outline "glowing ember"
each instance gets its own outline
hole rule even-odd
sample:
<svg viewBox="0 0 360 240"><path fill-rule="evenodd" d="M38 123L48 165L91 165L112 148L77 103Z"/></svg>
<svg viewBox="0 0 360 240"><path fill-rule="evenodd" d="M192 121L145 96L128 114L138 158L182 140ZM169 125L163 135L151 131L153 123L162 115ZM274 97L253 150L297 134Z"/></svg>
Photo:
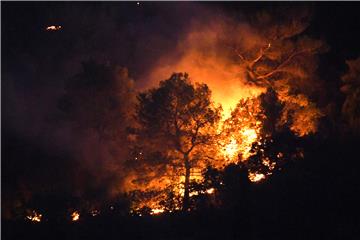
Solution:
<svg viewBox="0 0 360 240"><path fill-rule="evenodd" d="M207 189L206 192L208 194L212 194L216 191L215 190L214 188L209 188L211 189Z"/></svg>
<svg viewBox="0 0 360 240"><path fill-rule="evenodd" d="M80 218L80 213L78 211L74 211L71 215L71 220L74 221L78 221Z"/></svg>
<svg viewBox="0 0 360 240"><path fill-rule="evenodd" d="M249 180L252 182L258 182L264 179L265 179L265 175L261 173L251 173L250 171L249 176Z"/></svg>
<svg viewBox="0 0 360 240"><path fill-rule="evenodd" d="M166 210L162 209L154 208L156 209L151 209L151 213L149 214L153 215L157 215L162 213Z"/></svg>
<svg viewBox="0 0 360 240"><path fill-rule="evenodd" d="M26 218L33 222L41 222L42 218L42 214L39 213L34 210L30 213L30 214L26 216Z"/></svg>
<svg viewBox="0 0 360 240"><path fill-rule="evenodd" d="M95 217L96 216L100 214L100 211L96 209L94 209L90 211L91 216Z"/></svg>
<svg viewBox="0 0 360 240"><path fill-rule="evenodd" d="M269 170L273 170L275 168L276 162L270 162L272 161L268 158L266 158L262 160L263 165L267 166L269 169Z"/></svg>
<svg viewBox="0 0 360 240"><path fill-rule="evenodd" d="M63 27L59 25L58 26L52 25L50 26L49 26L45 28L47 32L48 31L57 31L61 29Z"/></svg>

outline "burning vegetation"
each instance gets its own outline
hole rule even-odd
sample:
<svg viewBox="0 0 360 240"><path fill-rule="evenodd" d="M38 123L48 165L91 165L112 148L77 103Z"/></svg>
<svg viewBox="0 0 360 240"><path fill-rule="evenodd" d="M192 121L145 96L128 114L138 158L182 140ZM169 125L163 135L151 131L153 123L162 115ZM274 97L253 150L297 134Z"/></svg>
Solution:
<svg viewBox="0 0 360 240"><path fill-rule="evenodd" d="M279 23L266 14L261 16L251 25L236 25L230 19L211 22L206 28L202 24L195 25L194 29L180 45L178 51L182 53L180 59L171 62L167 57L159 61L159 67L152 71L152 75L158 76L177 69L182 69L191 74L192 80L185 74L174 74L167 80L160 82L159 87L145 91L139 95L137 107L137 124L134 133L138 150L135 150L133 159L136 169L125 184L128 190L134 194L133 212L146 209L152 214L178 210L186 211L193 207L190 202L198 196L214 193L214 187L204 188L204 175L209 168L221 170L233 164L240 166L248 171L248 179L252 182L261 182L289 161L304 157L301 147L291 149L282 141L304 137L316 132L319 119L324 115L311 99L314 89L320 85L315 84L316 55L326 50L322 42L302 35L308 24L306 15L300 14ZM239 35L234 34L234 28L238 30ZM205 80L205 84L197 83Z"/></svg>
<svg viewBox="0 0 360 240"><path fill-rule="evenodd" d="M360 165L358 149L360 134L360 35L354 34L360 27L360 5L305 3L175 3L149 3L39 4L5 4L3 26L4 44L2 132L2 219L4 239L157 239L359 239L359 213Z"/></svg>
<svg viewBox="0 0 360 240"><path fill-rule="evenodd" d="M32 222L36 223L41 222L43 215L34 210L30 211L28 211L26 216L26 220L27 219Z"/></svg>
<svg viewBox="0 0 360 240"><path fill-rule="evenodd" d="M71 220L74 222L79 221L80 217L80 213L77 211L75 211L71 213Z"/></svg>
<svg viewBox="0 0 360 240"><path fill-rule="evenodd" d="M178 211L190 211L198 208L204 198L218 206L226 204L220 200L219 196L227 186L226 174L228 170L245 177L245 181L255 184L264 182L289 162L304 158L304 150L299 143L302 139L317 132L319 120L325 115L316 104L314 94L322 83L316 78L317 56L327 49L323 42L303 35L309 23L306 13L298 13L279 22L273 17L263 12L250 23L237 23L231 19L216 19L208 24L195 22L190 30L178 44L174 52L162 57L149 72L147 82L138 92L126 69L89 61L83 65L83 71L72 78L65 86L65 93L59 102L59 108L78 139L77 157L83 161L95 160L88 167L97 170L96 183L111 182L104 196L114 199L117 195L125 193L130 201L130 213L136 215L156 215ZM43 215L33 210L25 217L34 222L40 222ZM356 93L351 92L343 111L355 111L351 106L351 98L356 98ZM107 213L88 206L88 215L95 217ZM80 211L71 211L70 220L75 222L80 220ZM349 74L343 77L345 84L354 84L353 76ZM45 31L59 31L62 26L48 26ZM355 62L348 62L352 71L357 70ZM112 204L109 211L117 211ZM344 92L353 91L344 86Z"/></svg>

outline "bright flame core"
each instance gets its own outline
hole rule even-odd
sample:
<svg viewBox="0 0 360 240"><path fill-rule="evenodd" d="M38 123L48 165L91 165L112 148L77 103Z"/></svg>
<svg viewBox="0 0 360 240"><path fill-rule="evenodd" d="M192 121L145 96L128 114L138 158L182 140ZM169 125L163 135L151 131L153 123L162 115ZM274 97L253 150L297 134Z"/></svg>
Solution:
<svg viewBox="0 0 360 240"><path fill-rule="evenodd" d="M254 173L250 172L249 174L249 178L251 182L258 182L265 179L265 175L261 173Z"/></svg>
<svg viewBox="0 0 360 240"><path fill-rule="evenodd" d="M240 149L238 144L235 138L231 137L230 141L224 148L222 152L223 152L224 156L230 159L231 160L235 158Z"/></svg>
<svg viewBox="0 0 360 240"><path fill-rule="evenodd" d="M41 222L42 218L42 214L39 213L34 210L30 213L30 214L26 216L26 218L33 222Z"/></svg>
<svg viewBox="0 0 360 240"><path fill-rule="evenodd" d="M241 132L243 143L242 141L243 151L243 158L246 159L251 155L250 152L252 145L258 138L258 135L255 129L246 128L241 131Z"/></svg>
<svg viewBox="0 0 360 240"><path fill-rule="evenodd" d="M149 214L153 215L157 215L162 213L166 210L159 208L154 208L156 209L151 209L151 213Z"/></svg>
<svg viewBox="0 0 360 240"><path fill-rule="evenodd" d="M77 211L73 211L75 212L72 212L71 216L71 220L74 221L78 221L80 218L80 213Z"/></svg>

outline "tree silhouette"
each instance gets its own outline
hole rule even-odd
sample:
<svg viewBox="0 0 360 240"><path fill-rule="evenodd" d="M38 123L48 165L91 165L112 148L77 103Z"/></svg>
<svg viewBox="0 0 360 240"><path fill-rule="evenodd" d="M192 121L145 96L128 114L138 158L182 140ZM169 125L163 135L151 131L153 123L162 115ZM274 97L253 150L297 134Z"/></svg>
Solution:
<svg viewBox="0 0 360 240"><path fill-rule="evenodd" d="M159 87L151 89L138 95L137 118L139 126L137 130L138 135L144 149L155 149L161 152L166 156L166 161L162 164L168 164L185 169L182 173L184 180L183 211L189 210L190 176L190 171L196 164L199 159L199 154L198 150L207 145L213 142L216 125L220 118L220 108L216 108L211 100L211 92L207 85L203 84L192 84L187 74L177 73L172 75L169 79L161 82Z"/></svg>
<svg viewBox="0 0 360 240"><path fill-rule="evenodd" d="M251 151L251 155L248 160L244 163L250 172L260 173L265 175L269 175L276 171L281 170L284 166L292 161L303 157L303 151L300 139L295 132L291 131L291 121L281 124L282 114L285 104L280 101L276 92L272 89L268 87L267 91L259 96L259 100L261 108L261 113L257 116L257 120L262 122L262 127L259 134L260 136L258 140L252 144Z"/></svg>

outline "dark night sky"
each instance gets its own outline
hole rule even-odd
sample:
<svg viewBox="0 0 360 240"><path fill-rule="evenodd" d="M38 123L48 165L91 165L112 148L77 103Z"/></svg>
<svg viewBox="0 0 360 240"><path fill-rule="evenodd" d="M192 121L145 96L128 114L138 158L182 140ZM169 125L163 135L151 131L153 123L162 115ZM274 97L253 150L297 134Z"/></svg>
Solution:
<svg viewBox="0 0 360 240"><path fill-rule="evenodd" d="M72 173L61 171L64 167L71 168L73 163L67 159L66 149L62 149L56 139L52 139L44 132L49 131L49 122L56 114L56 100L63 92L64 81L79 71L82 61L91 58L104 62L109 62L128 67L130 74L136 81L164 52L171 51L186 30L191 19L209 16L209 14L224 14L236 17L245 17L260 9L271 9L283 5L283 3L229 3L189 3L159 2L155 3L145 2L138 5L134 2L125 3L115 2L104 3L64 2L50 3L2 2L2 144L3 184L6 180L5 190L10 189L16 181L18 176L24 176L37 171L43 166L53 166L43 174L61 176ZM289 5L308 5L313 12L312 22L306 33L312 36L325 40L330 47L330 51L322 56L319 73L329 84L329 97L340 101L341 97L338 93L339 77L346 69L345 60L360 56L360 36L358 32L360 26L359 3L343 3L285 3ZM49 25L63 25L63 30L55 32L48 32L43 29ZM44 159L52 159L51 164Z"/></svg>

